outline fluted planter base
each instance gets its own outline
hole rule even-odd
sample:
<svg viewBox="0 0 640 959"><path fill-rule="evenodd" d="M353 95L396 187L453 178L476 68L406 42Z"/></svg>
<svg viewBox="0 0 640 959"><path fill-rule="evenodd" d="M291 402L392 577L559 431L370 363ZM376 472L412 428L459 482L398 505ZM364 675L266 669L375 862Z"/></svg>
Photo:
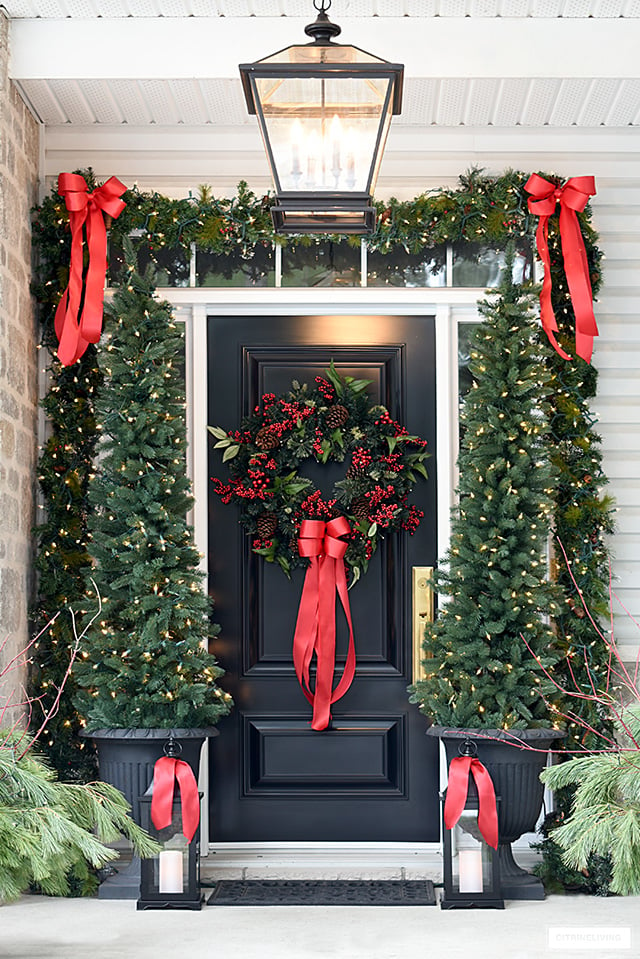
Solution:
<svg viewBox="0 0 640 959"><path fill-rule="evenodd" d="M93 739L97 748L100 778L122 792L132 808L132 817L137 824L141 824L139 798L145 793L152 781L155 762L164 755L164 748L170 736L179 741L182 747L181 759L189 763L197 779L202 746L207 738L219 735L214 727L186 729L101 729L86 733L87 737ZM129 864L106 878L100 885L98 895L102 899L126 899L137 900L140 892L140 860L135 855Z"/></svg>
<svg viewBox="0 0 640 959"><path fill-rule="evenodd" d="M513 738L503 730L457 729L432 725L427 731L427 735L436 736L444 742L448 765L458 754L462 742L469 740L474 743L478 758L490 773L497 794L501 799L499 806L499 855L501 875L501 892L504 899L521 900L544 900L544 889L542 881L516 864L510 845L523 834L534 831L541 811L544 787L539 777L546 764L547 752L555 740L565 736L562 732L552 729L530 729L513 731L527 748L513 744ZM469 789L472 796L476 785L471 780Z"/></svg>

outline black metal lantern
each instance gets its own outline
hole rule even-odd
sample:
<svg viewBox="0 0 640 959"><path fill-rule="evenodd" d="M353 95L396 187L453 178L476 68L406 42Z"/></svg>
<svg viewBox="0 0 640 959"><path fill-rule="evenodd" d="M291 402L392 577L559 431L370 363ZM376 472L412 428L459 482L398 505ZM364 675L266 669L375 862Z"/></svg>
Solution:
<svg viewBox="0 0 640 959"><path fill-rule="evenodd" d="M446 791L441 794L442 805L444 878L444 890L440 905L442 909L467 908L504 908L504 901L501 897L498 851L487 844L480 830L478 822L479 805L477 796L472 795L470 790L465 806L458 820L452 829L447 829L444 822L444 806L446 799ZM500 803L500 798L496 796L496 803Z"/></svg>
<svg viewBox="0 0 640 959"><path fill-rule="evenodd" d="M372 197L392 116L401 112L404 65L389 63L352 45L335 44L334 39L342 30L326 16L332 0L313 0L319 17L305 28L305 33L313 38L312 43L290 46L254 63L241 64L239 68L249 113L257 115L276 190L276 201L271 211L275 228L278 233L366 233L374 230L376 218Z"/></svg>
<svg viewBox="0 0 640 959"><path fill-rule="evenodd" d="M156 909L178 909L201 910L203 899L200 887L199 827L190 842L184 836L181 797L177 789L174 795L170 824L160 830L154 826L151 813L153 782L139 801L141 825L163 848L156 856L141 860L140 897L137 902L137 910ZM172 752L171 745L180 746L170 739L170 748L165 752L168 756L180 754L176 751ZM199 793L200 800L203 794Z"/></svg>

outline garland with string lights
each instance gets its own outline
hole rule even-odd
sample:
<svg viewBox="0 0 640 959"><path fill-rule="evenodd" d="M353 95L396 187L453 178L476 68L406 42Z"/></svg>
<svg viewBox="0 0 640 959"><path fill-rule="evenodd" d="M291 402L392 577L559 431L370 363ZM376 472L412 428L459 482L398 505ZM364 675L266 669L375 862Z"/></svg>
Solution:
<svg viewBox="0 0 640 959"><path fill-rule="evenodd" d="M443 243L462 244L471 252L475 244L502 248L510 238L524 245L530 244L538 219L528 213L524 185L529 175L511 170L497 177L474 170L462 176L456 188L432 191L408 201L379 202L376 230L367 242L383 262L386 254L402 250L407 254L427 249L437 266L444 259ZM186 266L192 242L201 250L221 255L229 269L250 268L261 250L266 255L273 243L286 243L285 237L274 237L269 210L271 197L257 197L241 182L236 196L228 199L214 198L209 188L201 187L197 195L178 200L130 189L124 196L127 207L111 227L112 266L126 234L133 233L138 256L153 261L173 250ZM611 527L610 504L598 493L606 478L588 459L599 459L598 436L590 430L588 402L598 374L580 361L575 370L545 347L543 354L553 373L550 389L551 402L557 404L552 424L554 434L574 430L575 406L584 418L588 440L581 475L592 499L581 499L582 508L576 512L569 472L565 507L575 540L588 567L591 593L606 594L607 583L605 534ZM53 311L65 283L69 239L67 211L55 188L35 212L34 239L40 251L39 280L36 287L47 344L51 344ZM65 524L53 517L39 545L40 597L57 594L57 582L68 576L73 580L74 566L59 549L62 539L77 546L78 555L86 554L86 502L82 499L64 503ZM598 288L600 255L588 208L578 215L586 247L594 293ZM61 381L53 402L60 410L73 409L79 386L74 381L85 366L78 365ZM562 259L552 255L554 297L567 300ZM43 455L41 469L66 486L66 471L55 447L57 473ZM554 452L572 463L582 448L581 442L559 443ZM88 438L93 418L91 407L77 407L82 435ZM73 729L62 718L53 739L57 749L61 738L73 742ZM327 238L303 237L291 239L299 252ZM551 218L549 235L552 253L559 242L557 216ZM568 601L562 609L569 627L582 628ZM44 505L47 517L57 508L49 492L44 493ZM565 302L555 304L561 328L565 317ZM52 390L56 390L60 372L52 362ZM90 188L96 182L89 171L82 171ZM93 346L82 363L96 362ZM46 681L56 683L55 668L49 668ZM565 521L557 509L556 526L560 531ZM560 470L559 492L563 490L562 462L555 464ZM59 595L73 598L71 587L61 590ZM52 421L52 437L63 427ZM33 692L43 692L37 676ZM560 401L562 391L569 394L566 404ZM547 179L560 184L560 179L544 174ZM336 238L356 244L360 239ZM52 651L40 650L43 660ZM597 549L591 539L597 531ZM63 664L64 643L59 644ZM61 432L62 450L67 441ZM71 475L78 466L69 464Z"/></svg>
<svg viewBox="0 0 640 959"><path fill-rule="evenodd" d="M34 707L48 717L38 746L64 780L91 781L98 773L93 745L79 736L84 724L74 704L75 682L73 675L66 677L65 692L54 709L59 687L65 679L74 642L72 623L69 609L84 597L86 574L92 565L88 549L88 485L93 472L96 447L99 434L95 416L95 398L102 381L96 347L91 346L73 367L63 367L55 356L57 341L54 329L54 314L67 277L60 264L69 263L70 237L67 217L59 207L61 200L57 202L45 201L33 221L33 241L38 253L38 266L33 291L38 302L42 331L40 357L47 357L48 391L41 403L47 417L47 437L41 450L38 467L41 520L34 530L36 542L37 600L32 611L35 631L40 632L58 609L62 611L47 631L36 641L30 667L29 691L34 700ZM96 181L89 175L87 182L92 189Z"/></svg>

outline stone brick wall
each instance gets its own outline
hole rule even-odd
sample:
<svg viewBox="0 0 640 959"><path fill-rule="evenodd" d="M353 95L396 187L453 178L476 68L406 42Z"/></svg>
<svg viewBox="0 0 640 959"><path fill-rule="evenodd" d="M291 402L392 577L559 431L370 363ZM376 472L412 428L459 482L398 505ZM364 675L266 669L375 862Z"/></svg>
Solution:
<svg viewBox="0 0 640 959"><path fill-rule="evenodd" d="M34 305L29 289L31 277L31 246L30 209L37 201L39 145L38 127L7 74L8 21L0 11L0 643L9 638L0 656L0 669L28 640L28 609L32 598L33 576L33 546L31 530L34 523L35 471L37 456L37 338ZM10 681L15 689L20 678L14 671ZM0 694L0 705L7 691L6 687Z"/></svg>

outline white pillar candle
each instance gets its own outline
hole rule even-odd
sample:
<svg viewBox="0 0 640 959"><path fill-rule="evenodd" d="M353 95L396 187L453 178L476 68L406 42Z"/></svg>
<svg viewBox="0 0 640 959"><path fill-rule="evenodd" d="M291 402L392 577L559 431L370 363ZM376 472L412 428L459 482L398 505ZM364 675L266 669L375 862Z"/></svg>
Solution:
<svg viewBox="0 0 640 959"><path fill-rule="evenodd" d="M159 853L159 893L174 894L183 892L183 855L181 850L165 850Z"/></svg>
<svg viewBox="0 0 640 959"><path fill-rule="evenodd" d="M482 853L481 849L465 849L459 851L459 889L460 893L479 893L483 892L482 864Z"/></svg>

